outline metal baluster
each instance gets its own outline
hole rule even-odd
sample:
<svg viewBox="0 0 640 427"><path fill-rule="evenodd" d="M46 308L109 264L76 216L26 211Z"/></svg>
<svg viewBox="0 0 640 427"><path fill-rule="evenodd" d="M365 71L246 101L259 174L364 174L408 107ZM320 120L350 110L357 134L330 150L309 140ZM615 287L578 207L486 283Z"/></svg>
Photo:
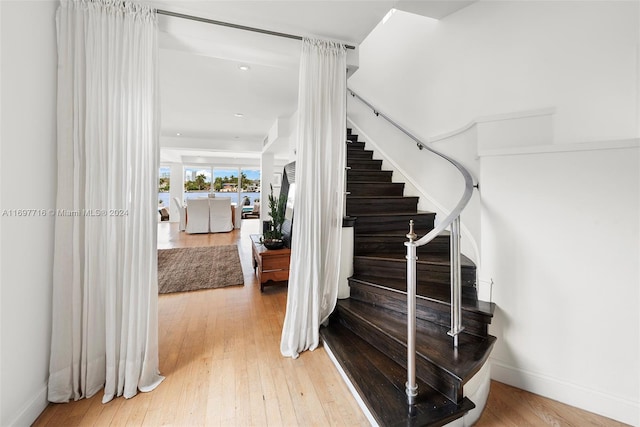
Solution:
<svg viewBox="0 0 640 427"><path fill-rule="evenodd" d="M454 347L458 347L459 341L458 336L464 328L461 325L461 275L460 252L460 218L458 215L451 224L451 233L450 237L451 245L451 252L450 256L451 262L451 329L448 334L453 337L453 343Z"/></svg>
<svg viewBox="0 0 640 427"><path fill-rule="evenodd" d="M414 231L414 223L411 219L409 224L410 228L409 233L405 236L410 240L404 244L407 246L407 345L407 375L406 392L409 405L414 405L418 392L418 388L416 382L415 350L416 330L416 261L417 261L415 240L417 236Z"/></svg>

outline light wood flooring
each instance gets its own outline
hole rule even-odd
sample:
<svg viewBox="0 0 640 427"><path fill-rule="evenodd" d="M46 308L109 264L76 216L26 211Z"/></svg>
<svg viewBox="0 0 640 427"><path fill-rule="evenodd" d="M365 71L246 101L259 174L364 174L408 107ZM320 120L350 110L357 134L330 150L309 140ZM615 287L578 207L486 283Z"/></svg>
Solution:
<svg viewBox="0 0 640 427"><path fill-rule="evenodd" d="M107 404L101 404L102 392L90 398L66 404L50 404L37 420L34 426L158 426L163 425L186 426L364 426L369 424L322 347L312 352L304 352L297 360L281 357L279 350L280 335L285 313L287 290L285 286L268 286L262 294L253 272L249 235L258 233L259 220L243 220L242 229L227 233L203 235L188 235L178 231L177 224L161 223L158 227L158 247L162 249L181 247L238 244L246 285L209 290L163 295L159 296L159 357L161 373L167 378L154 392L140 393L132 399L117 398ZM493 381L487 406L476 426L623 426L614 421Z"/></svg>

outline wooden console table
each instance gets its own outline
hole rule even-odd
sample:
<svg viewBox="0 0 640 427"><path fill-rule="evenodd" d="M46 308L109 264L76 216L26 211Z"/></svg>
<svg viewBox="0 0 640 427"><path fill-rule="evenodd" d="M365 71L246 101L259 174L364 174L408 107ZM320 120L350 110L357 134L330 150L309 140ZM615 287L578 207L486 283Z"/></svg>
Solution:
<svg viewBox="0 0 640 427"><path fill-rule="evenodd" d="M276 282L281 281L287 281L289 277L290 249L286 248L273 250L267 249L260 241L261 235L251 235L252 244L253 262L254 269L259 279L261 292L263 291L266 283L270 281Z"/></svg>

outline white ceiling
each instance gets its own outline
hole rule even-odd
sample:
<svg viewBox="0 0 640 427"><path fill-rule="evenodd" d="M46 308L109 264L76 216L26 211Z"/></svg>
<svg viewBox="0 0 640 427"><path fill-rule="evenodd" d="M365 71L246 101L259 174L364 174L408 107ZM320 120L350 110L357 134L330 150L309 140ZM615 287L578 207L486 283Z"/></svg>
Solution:
<svg viewBox="0 0 640 427"><path fill-rule="evenodd" d="M300 49L299 41L161 15L159 23L161 114L161 161L222 163L250 162L258 166L263 141L278 118L289 118L297 108L298 72ZM439 17L457 8L464 7L468 1L324 0L255 1L233 0L195 1L157 0L151 2L155 8L226 22L297 35L337 40L354 45L359 45L390 9L396 7L427 15L431 12ZM240 71L239 65L249 65L249 71ZM275 153L276 157L286 157L286 147L283 152ZM243 117L235 117L234 113L242 113Z"/></svg>

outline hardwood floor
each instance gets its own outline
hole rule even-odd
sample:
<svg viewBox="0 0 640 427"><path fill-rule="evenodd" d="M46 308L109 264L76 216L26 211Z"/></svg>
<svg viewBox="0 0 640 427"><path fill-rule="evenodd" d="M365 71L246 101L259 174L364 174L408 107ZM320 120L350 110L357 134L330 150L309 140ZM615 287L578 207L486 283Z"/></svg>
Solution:
<svg viewBox="0 0 640 427"><path fill-rule="evenodd" d="M158 247L162 249L181 247L238 244L246 285L218 289L163 295L159 296L159 323L160 369L166 379L154 392L140 393L132 399L117 398L107 404L101 404L102 392L90 398L66 404L50 404L33 425L38 426L142 426L174 425L179 426L289 426L306 425L364 426L368 423L323 348L303 353L297 360L281 357L279 349L280 335L285 313L287 290L286 286L268 286L262 294L252 269L250 235L258 232L260 221L243 219L242 229L228 233L193 235L178 232L177 224L161 223L158 227ZM613 421L492 381L488 404L477 426L622 426Z"/></svg>
<svg viewBox="0 0 640 427"><path fill-rule="evenodd" d="M492 381L488 401L480 420L476 423L475 427L511 426L515 427L530 426L553 426L582 427L589 426L612 427L622 427L628 425L543 397L496 381Z"/></svg>

